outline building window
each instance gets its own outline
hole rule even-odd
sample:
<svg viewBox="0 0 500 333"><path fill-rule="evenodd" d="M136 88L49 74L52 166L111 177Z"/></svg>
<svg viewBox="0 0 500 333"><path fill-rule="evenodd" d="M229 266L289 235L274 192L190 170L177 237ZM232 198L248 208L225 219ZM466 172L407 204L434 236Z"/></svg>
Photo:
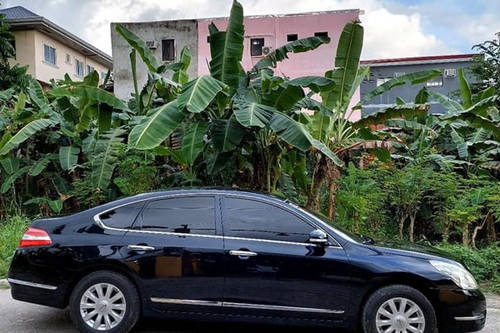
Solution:
<svg viewBox="0 0 500 333"><path fill-rule="evenodd" d="M167 40L162 40L162 60L165 61L171 61L175 60L175 40L173 39L165 39Z"/></svg>
<svg viewBox="0 0 500 333"><path fill-rule="evenodd" d="M377 87L389 81L390 80L392 79L390 78L378 78L377 81Z"/></svg>
<svg viewBox="0 0 500 333"><path fill-rule="evenodd" d="M70 54L66 54L66 58L65 62L68 64L71 64L71 58Z"/></svg>
<svg viewBox="0 0 500 333"><path fill-rule="evenodd" d="M52 47L45 44L44 45L44 58L45 62L55 65L56 63L56 49Z"/></svg>
<svg viewBox="0 0 500 333"><path fill-rule="evenodd" d="M438 87L443 86L443 81L442 77L438 77L426 82L426 86L429 87Z"/></svg>
<svg viewBox="0 0 500 333"><path fill-rule="evenodd" d="M298 34L288 34L287 37L287 42L290 42L298 40Z"/></svg>
<svg viewBox="0 0 500 333"><path fill-rule="evenodd" d="M79 77L83 77L84 75L84 66L83 62L78 60L79 59L75 59L75 75Z"/></svg>
<svg viewBox="0 0 500 333"><path fill-rule="evenodd" d="M328 37L328 32L315 32L314 35L316 37Z"/></svg>
<svg viewBox="0 0 500 333"><path fill-rule="evenodd" d="M95 69L95 68L89 65L87 65L87 74L88 74L92 73Z"/></svg>
<svg viewBox="0 0 500 333"><path fill-rule="evenodd" d="M264 46L264 38L252 38L251 41L251 56L262 56L262 49Z"/></svg>
<svg viewBox="0 0 500 333"><path fill-rule="evenodd" d="M101 79L104 80L106 79L107 75L107 73L105 72L101 72Z"/></svg>
<svg viewBox="0 0 500 333"><path fill-rule="evenodd" d="M443 73L445 78L452 78L456 77L457 73L457 69L453 68L447 68L449 69L444 69Z"/></svg>

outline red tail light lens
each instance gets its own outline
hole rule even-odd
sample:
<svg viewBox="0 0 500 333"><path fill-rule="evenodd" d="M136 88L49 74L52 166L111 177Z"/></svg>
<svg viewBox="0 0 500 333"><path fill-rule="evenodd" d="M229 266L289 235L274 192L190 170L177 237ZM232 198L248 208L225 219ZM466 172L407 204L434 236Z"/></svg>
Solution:
<svg viewBox="0 0 500 333"><path fill-rule="evenodd" d="M45 230L31 227L29 227L24 234L19 244L19 248L24 248L28 247L41 246L51 245L52 243L51 238Z"/></svg>

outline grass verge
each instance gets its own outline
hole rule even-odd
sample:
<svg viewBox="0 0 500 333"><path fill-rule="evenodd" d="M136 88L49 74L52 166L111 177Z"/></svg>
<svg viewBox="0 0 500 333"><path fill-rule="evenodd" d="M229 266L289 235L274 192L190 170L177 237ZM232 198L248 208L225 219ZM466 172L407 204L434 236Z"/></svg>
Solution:
<svg viewBox="0 0 500 333"><path fill-rule="evenodd" d="M20 238L30 223L30 221L26 217L16 216L0 221L0 279L6 277L8 272L9 267L14 253L19 243Z"/></svg>

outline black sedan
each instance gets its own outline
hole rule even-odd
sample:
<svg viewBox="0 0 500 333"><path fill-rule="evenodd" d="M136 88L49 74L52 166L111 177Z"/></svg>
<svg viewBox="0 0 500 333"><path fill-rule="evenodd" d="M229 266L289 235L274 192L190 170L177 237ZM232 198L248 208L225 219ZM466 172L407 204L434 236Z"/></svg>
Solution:
<svg viewBox="0 0 500 333"><path fill-rule="evenodd" d="M78 329L83 332L129 332L141 316L182 319L243 321L362 329L366 333L422 333L447 332L470 332L479 330L485 325L486 309L485 299L469 271L461 264L425 248L402 249L374 243L370 238L343 232L297 206L266 195L232 190L180 190L145 194L109 203L71 216L34 221L23 236L10 268L9 279L14 299L61 308L69 307L71 316Z"/></svg>

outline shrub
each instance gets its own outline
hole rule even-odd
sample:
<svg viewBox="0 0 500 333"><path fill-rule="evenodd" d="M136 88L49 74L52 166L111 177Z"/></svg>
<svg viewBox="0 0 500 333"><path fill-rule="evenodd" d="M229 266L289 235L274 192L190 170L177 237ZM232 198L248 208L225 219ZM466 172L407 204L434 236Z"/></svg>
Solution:
<svg viewBox="0 0 500 333"><path fill-rule="evenodd" d="M465 264L479 282L492 281L496 281L497 287L498 287L500 280L499 267L500 269L500 248L497 243L479 250L474 250L471 248L456 244L442 243L436 246L436 247L452 255Z"/></svg>

